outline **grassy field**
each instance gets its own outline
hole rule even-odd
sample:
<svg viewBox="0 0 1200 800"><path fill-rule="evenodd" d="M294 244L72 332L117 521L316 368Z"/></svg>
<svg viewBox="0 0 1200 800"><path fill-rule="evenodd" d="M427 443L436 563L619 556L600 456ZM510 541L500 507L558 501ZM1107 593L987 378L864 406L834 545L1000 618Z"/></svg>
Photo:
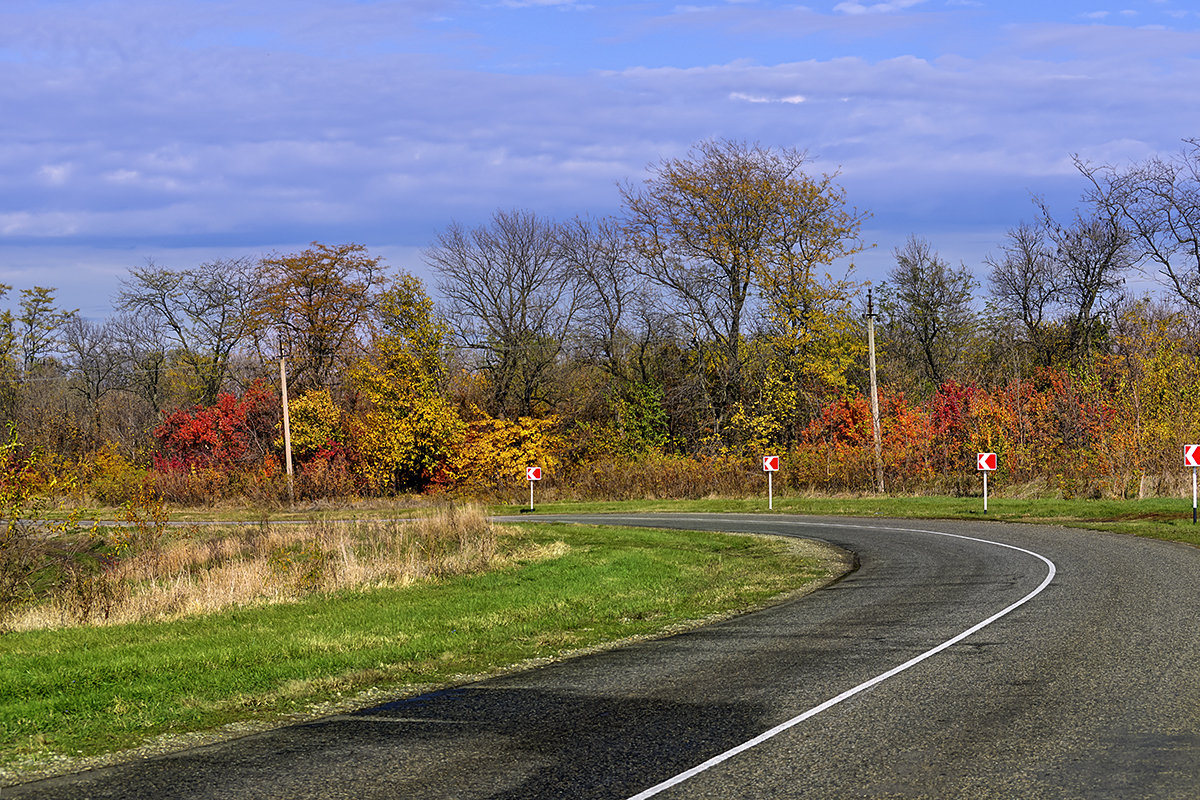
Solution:
<svg viewBox="0 0 1200 800"><path fill-rule="evenodd" d="M713 534L532 523L502 537L501 547L516 555L497 570L419 582L407 587L339 592L168 621L13 632L0 637L0 767L9 781L36 762L115 751L161 736L205 730L244 720L277 721L346 703L362 703L367 689L377 698L442 684L630 637L656 633L762 604L783 593L827 579L835 566L778 540Z"/></svg>

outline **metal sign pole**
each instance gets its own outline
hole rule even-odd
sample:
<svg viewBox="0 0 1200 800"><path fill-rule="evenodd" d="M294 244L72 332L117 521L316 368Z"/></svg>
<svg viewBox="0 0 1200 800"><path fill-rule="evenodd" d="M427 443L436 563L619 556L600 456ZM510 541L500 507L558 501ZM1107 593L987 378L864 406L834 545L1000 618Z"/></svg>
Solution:
<svg viewBox="0 0 1200 800"><path fill-rule="evenodd" d="M769 510L773 510L773 472L768 471L769 491Z"/></svg>
<svg viewBox="0 0 1200 800"><path fill-rule="evenodd" d="M530 510L533 511L534 509L534 481L529 479L530 495Z"/></svg>
<svg viewBox="0 0 1200 800"><path fill-rule="evenodd" d="M987 513L988 509L988 471L984 470L983 473L983 483L984 513Z"/></svg>
<svg viewBox="0 0 1200 800"><path fill-rule="evenodd" d="M1192 488L1193 492L1193 525L1197 524L1197 472L1200 467L1200 444L1185 444L1183 447L1184 460L1185 466L1191 466L1193 470Z"/></svg>

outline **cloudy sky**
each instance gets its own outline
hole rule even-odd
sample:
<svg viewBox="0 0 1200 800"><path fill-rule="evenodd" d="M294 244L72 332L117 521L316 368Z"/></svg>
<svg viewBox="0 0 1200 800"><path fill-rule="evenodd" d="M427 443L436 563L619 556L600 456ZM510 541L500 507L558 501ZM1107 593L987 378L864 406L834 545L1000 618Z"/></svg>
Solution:
<svg viewBox="0 0 1200 800"><path fill-rule="evenodd" d="M62 303L96 319L107 316L121 276L148 260L181 268L212 259L298 250L311 241L362 243L393 265L429 277L420 253L449 222L481 224L497 209L526 209L551 218L618 213L617 182L642 179L650 162L682 155L698 140L719 137L806 149L815 172L838 170L853 205L872 214L866 235L877 247L858 258L858 277L879 280L889 269L892 251L912 232L927 238L942 255L976 269L1012 225L1032 217L1034 192L1067 217L1083 187L1070 156L1118 164L1179 151L1182 138L1200 136L1200 5L1191 0L817 0L804 5L768 0L699 0L694 6L645 0L575 2L567 0L2 0L0 21L0 283L58 287Z"/></svg>

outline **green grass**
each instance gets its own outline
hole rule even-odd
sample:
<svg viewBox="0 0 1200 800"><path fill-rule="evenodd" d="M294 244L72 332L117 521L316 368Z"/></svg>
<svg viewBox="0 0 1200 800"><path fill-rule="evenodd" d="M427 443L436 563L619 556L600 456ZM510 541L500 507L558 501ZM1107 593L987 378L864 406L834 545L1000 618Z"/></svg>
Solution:
<svg viewBox="0 0 1200 800"><path fill-rule="evenodd" d="M1200 525L1192 525L1191 499L1156 498L1141 500L1114 500L989 498L988 513L984 514L982 497L899 496L895 497L775 497L774 512L826 516L844 516L916 519L960 519L1049 524L1122 533L1200 545ZM687 512L768 513L766 496L749 499L723 499L549 503L537 505L535 514L626 512ZM491 513L513 514L525 511L520 505L490 508Z"/></svg>
<svg viewBox="0 0 1200 800"><path fill-rule="evenodd" d="M11 777L18 766L54 755L88 755L128 748L153 736L207 730L233 721L275 719L380 686L400 694L407 687L453 682L458 676L490 673L524 661L636 635L655 633L686 622L762 604L774 596L826 576L825 568L775 540L725 535L539 523L523 526L509 546L517 549L566 543L561 555L514 564L492 572L393 590L375 590L312 598L299 603L249 608L174 622L14 633L0 637L0 763Z"/></svg>

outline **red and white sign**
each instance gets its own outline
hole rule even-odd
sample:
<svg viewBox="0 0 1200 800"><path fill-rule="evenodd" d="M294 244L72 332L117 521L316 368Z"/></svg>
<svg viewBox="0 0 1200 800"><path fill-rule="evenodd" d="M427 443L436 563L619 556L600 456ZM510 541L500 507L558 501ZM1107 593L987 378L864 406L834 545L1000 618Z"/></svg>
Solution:
<svg viewBox="0 0 1200 800"><path fill-rule="evenodd" d="M996 453L977 453L977 469L983 471L993 471L997 470L998 460Z"/></svg>
<svg viewBox="0 0 1200 800"><path fill-rule="evenodd" d="M1196 467L1200 467L1200 444L1189 444L1184 446L1184 458L1186 466Z"/></svg>
<svg viewBox="0 0 1200 800"><path fill-rule="evenodd" d="M779 471L780 468L779 463L779 456L763 456L762 458L763 468L764 472L772 472Z"/></svg>
<svg viewBox="0 0 1200 800"><path fill-rule="evenodd" d="M528 481L540 481L542 478L542 469L538 466L530 466L526 468L526 476Z"/></svg>

